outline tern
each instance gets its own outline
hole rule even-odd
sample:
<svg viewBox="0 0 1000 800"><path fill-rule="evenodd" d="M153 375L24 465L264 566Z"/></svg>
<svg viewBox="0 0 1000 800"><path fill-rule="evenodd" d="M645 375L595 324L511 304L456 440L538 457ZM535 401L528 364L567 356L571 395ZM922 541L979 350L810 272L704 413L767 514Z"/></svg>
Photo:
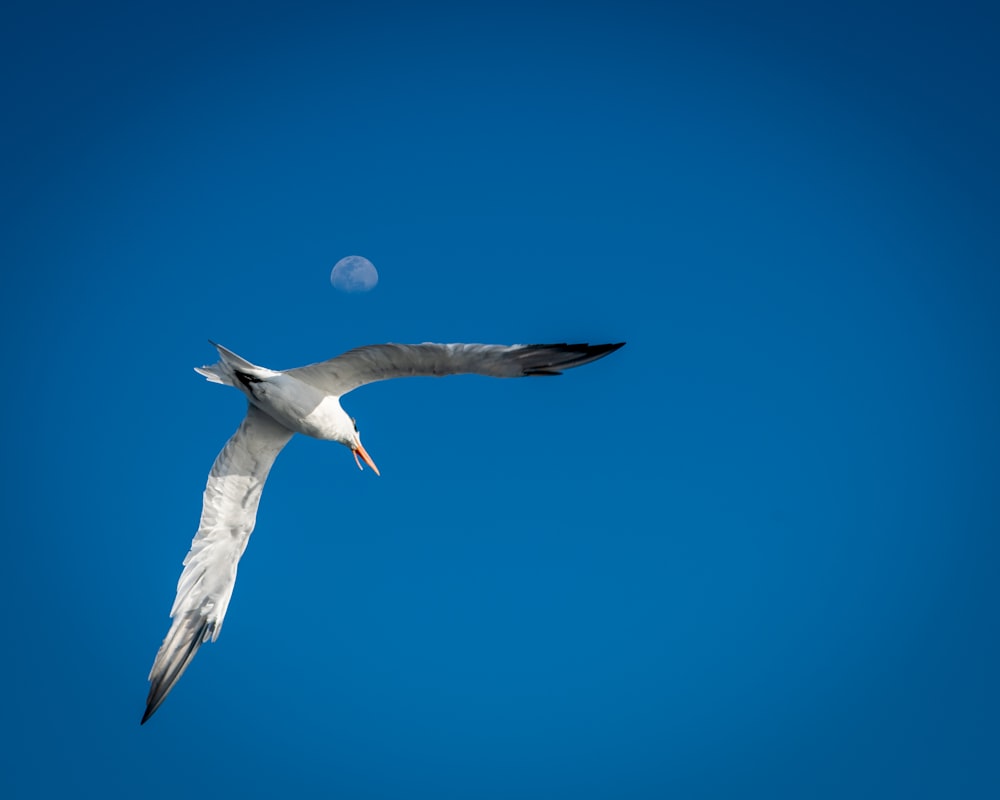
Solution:
<svg viewBox="0 0 1000 800"><path fill-rule="evenodd" d="M178 581L176 597L170 613L172 623L152 665L147 703L141 723L145 723L165 700L203 643L217 640L234 590L238 564L253 530L262 489L275 458L295 433L340 443L351 450L360 470L364 461L376 474L380 472L361 442L357 424L342 408L339 398L362 385L399 377L474 374L496 377L550 376L595 361L622 347L624 343L592 345L578 344L491 345L485 344L384 344L359 347L327 361L284 371L261 368L212 341L221 359L215 364L194 369L210 381L239 389L249 399L246 417L215 460L207 480L200 523Z"/></svg>

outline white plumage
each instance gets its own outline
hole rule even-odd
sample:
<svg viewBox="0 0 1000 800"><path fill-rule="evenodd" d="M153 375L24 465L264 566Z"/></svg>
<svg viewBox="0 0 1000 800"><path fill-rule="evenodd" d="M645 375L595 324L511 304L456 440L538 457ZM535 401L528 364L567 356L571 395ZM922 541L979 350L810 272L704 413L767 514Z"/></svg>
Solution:
<svg viewBox="0 0 1000 800"><path fill-rule="evenodd" d="M275 371L255 365L216 344L220 359L216 364L195 369L210 381L236 387L247 396L249 403L246 417L215 460L206 484L201 520L178 583L176 599L171 610L172 625L157 654L149 678L151 683L143 723L158 709L203 642L217 639L233 592L239 562L254 526L261 492L275 458L295 432L342 443L377 473L378 469L362 445L355 423L343 410L338 398L362 385L391 378L472 373L495 377L549 375L594 361L620 348L624 343L600 345L576 344L527 345L427 344L412 345L384 344L357 348L328 361L285 371Z"/></svg>

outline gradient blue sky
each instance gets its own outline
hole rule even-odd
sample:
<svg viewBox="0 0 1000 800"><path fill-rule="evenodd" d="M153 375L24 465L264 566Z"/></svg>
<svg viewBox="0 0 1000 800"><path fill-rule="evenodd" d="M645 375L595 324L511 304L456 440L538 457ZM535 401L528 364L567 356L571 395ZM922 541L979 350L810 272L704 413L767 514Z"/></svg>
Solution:
<svg viewBox="0 0 1000 800"><path fill-rule="evenodd" d="M2 607L6 634L0 792L4 797L684 798L997 797L998 775L998 306L1000 291L997 14L969 4L799 3L377 3L6 4L2 13L1 354L4 366ZM629 341L611 358L551 380L419 379L366 387L345 399L383 476L360 473L343 447L296 438L275 464L220 640L204 649L157 715L140 729L148 670L161 638L212 460L243 415L243 398L190 370L213 359L208 337L274 369L325 359L356 345L387 341ZM327 282L333 263L353 252L372 259L382 278L371 294L339 294Z"/></svg>

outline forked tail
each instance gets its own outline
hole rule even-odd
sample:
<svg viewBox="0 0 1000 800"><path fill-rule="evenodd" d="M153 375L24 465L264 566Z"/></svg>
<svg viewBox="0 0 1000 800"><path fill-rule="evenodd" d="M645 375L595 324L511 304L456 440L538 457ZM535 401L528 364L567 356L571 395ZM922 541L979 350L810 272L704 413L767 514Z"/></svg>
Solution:
<svg viewBox="0 0 1000 800"><path fill-rule="evenodd" d="M236 375L250 376L256 378L264 378L280 374L272 370L255 365L239 356L226 348L209 340L212 345L219 351L220 360L214 364L194 368L196 372L202 375L211 382L232 386L240 388L241 382Z"/></svg>

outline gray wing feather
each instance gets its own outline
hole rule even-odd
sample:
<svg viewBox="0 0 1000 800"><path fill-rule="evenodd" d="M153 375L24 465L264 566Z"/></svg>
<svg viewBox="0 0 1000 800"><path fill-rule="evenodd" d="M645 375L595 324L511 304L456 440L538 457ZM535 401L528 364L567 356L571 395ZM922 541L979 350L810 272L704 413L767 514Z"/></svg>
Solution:
<svg viewBox="0 0 1000 800"><path fill-rule="evenodd" d="M468 373L497 377L519 377L537 375L557 375L563 370L592 362L620 348L624 343L595 345L579 344L492 345L484 344L445 344L426 343L417 345L385 344L360 347L327 361L284 372L335 396L341 396L364 384L393 378L417 376L439 376Z"/></svg>
<svg viewBox="0 0 1000 800"><path fill-rule="evenodd" d="M261 493L272 463L294 433L251 405L243 422L215 460L207 481L200 525L184 564L171 614L172 625L158 652L149 676L151 684L143 723L156 711L188 666L201 644L218 637L234 586L239 562L254 526Z"/></svg>

